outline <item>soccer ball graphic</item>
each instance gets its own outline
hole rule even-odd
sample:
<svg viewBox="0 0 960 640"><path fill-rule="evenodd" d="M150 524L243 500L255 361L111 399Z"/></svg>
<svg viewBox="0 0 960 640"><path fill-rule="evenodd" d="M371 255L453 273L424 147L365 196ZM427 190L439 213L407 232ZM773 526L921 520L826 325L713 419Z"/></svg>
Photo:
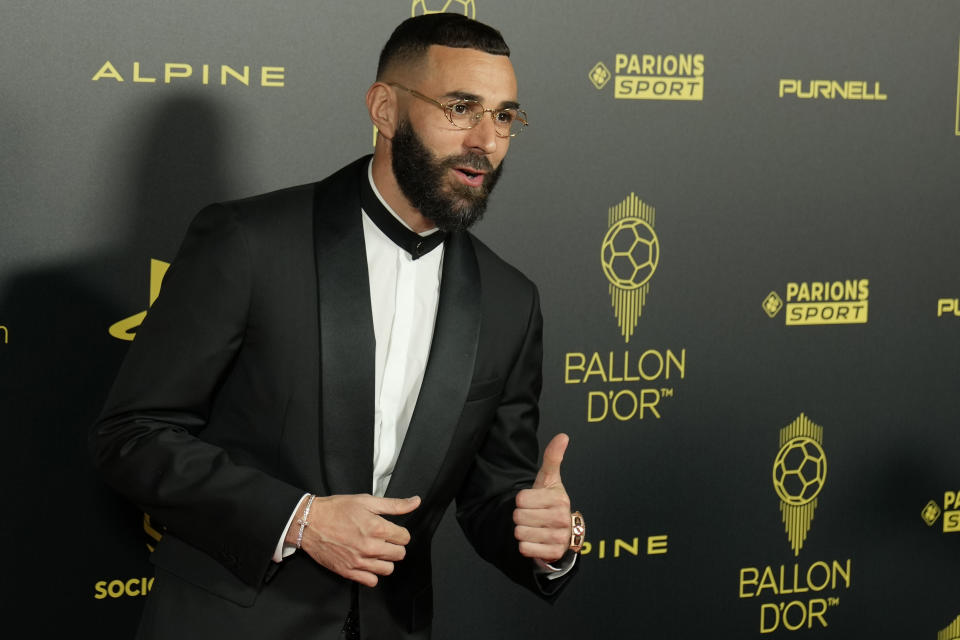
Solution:
<svg viewBox="0 0 960 640"><path fill-rule="evenodd" d="M601 246L601 257L604 274L612 284L621 289L634 289L643 285L651 278L657 267L659 259L659 241L652 227L639 218L627 217L618 221L608 229Z"/></svg>
<svg viewBox="0 0 960 640"><path fill-rule="evenodd" d="M782 502L796 506L803 505L813 500L823 488L827 472L827 463L824 451L817 441L809 437L801 436L788 441L779 451L773 465L773 485Z"/></svg>
<svg viewBox="0 0 960 640"><path fill-rule="evenodd" d="M461 13L471 19L475 19L476 13L475 0L413 0L411 8L411 16L415 16L429 14L447 12Z"/></svg>

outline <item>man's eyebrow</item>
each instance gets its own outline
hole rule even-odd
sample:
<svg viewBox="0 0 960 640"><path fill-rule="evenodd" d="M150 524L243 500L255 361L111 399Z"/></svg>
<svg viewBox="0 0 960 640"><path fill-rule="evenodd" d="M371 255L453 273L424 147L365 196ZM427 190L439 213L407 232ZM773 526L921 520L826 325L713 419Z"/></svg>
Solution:
<svg viewBox="0 0 960 640"><path fill-rule="evenodd" d="M446 98L470 100L483 103L480 96L464 91L450 91L442 97ZM513 101L504 101L499 104L497 108L502 109L519 109L519 102Z"/></svg>

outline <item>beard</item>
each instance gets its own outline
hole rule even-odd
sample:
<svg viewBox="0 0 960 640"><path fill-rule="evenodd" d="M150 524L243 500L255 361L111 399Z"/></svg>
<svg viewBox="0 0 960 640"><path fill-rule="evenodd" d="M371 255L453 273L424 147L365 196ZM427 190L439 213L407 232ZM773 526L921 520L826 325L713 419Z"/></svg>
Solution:
<svg viewBox="0 0 960 640"><path fill-rule="evenodd" d="M442 231L449 232L466 230L482 218L487 206L487 200L502 172L503 162L495 170L486 156L475 154L466 154L436 159L428 149L407 120L403 119L399 123L392 142L392 169L401 190L412 206L433 223ZM465 167L485 172L482 184L478 188L450 180L448 173L454 167Z"/></svg>

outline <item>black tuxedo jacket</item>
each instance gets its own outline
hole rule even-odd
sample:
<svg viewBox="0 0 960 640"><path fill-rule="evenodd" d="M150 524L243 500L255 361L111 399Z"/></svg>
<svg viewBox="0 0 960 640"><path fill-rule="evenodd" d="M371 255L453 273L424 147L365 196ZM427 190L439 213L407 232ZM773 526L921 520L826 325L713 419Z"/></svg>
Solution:
<svg viewBox="0 0 960 640"><path fill-rule="evenodd" d="M125 360L90 439L94 460L108 483L135 502L165 528L152 559L157 576L145 607L139 638L338 638L354 585L298 552L277 565L271 558L291 514L305 491L321 495L371 492L372 479L375 348L360 207L360 180L366 180L367 156L318 183L208 207L197 215ZM541 384L541 316L536 287L469 233L451 233L446 241L436 326L422 389L386 495L392 497L422 496L421 507L394 520L412 532L405 559L374 589L359 587L360 620L364 638L427 638L432 611L430 540L447 507L456 499L458 520L474 548L516 582L551 600L567 580L543 582L533 576L532 563L518 554L511 515L516 491L531 485L538 467L538 400Z"/></svg>

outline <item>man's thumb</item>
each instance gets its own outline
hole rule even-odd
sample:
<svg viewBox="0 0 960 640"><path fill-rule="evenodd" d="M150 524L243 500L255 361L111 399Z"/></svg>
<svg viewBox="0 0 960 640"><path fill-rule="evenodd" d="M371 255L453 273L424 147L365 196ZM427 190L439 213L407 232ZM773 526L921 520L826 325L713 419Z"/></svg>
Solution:
<svg viewBox="0 0 960 640"><path fill-rule="evenodd" d="M382 514L399 515L409 513L419 507L421 500L419 496L414 496L406 498L379 498L378 513Z"/></svg>
<svg viewBox="0 0 960 640"><path fill-rule="evenodd" d="M564 454L569 442L569 438L565 433L560 433L553 437L544 450L542 465L538 473L533 488L547 488L561 483L560 468Z"/></svg>

